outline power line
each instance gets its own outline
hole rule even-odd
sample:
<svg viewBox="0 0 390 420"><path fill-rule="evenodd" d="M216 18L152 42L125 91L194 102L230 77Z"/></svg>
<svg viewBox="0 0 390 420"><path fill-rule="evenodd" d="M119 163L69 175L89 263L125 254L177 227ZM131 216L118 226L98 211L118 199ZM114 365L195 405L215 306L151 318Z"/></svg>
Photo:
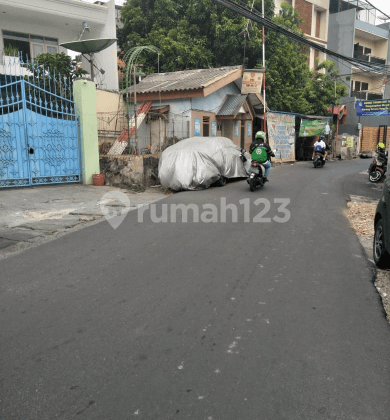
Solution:
<svg viewBox="0 0 390 420"><path fill-rule="evenodd" d="M231 0L211 0L216 3L225 7L278 33L279 33L296 42L302 44L331 56L335 57L350 63L363 70L365 69L375 71L383 72L388 66L374 65L365 61L342 55L334 51L328 49L308 39L301 35L296 33L291 30L276 24L268 18L262 16L256 9L250 10L247 5L238 0L234 2Z"/></svg>

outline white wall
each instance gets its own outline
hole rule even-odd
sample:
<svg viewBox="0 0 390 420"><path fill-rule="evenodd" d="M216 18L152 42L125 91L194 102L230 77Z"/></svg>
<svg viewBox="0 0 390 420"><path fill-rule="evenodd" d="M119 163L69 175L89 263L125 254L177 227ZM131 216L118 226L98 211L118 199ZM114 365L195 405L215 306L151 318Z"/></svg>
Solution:
<svg viewBox="0 0 390 420"><path fill-rule="evenodd" d="M85 32L82 39L111 38L116 38L115 13L115 0L111 0L104 6L96 5L74 0L36 0L32 1L20 0L0 0L0 7L2 12L0 16L0 51L4 46L1 30L5 30L35 35L57 38L59 43L70 42L79 38L82 28L83 21L87 21L91 29L91 32ZM102 83L97 87L113 90L118 90L118 80L116 54L116 43L106 50L96 55L96 65L106 71L104 76L97 75L95 82ZM67 53L66 49L60 47L58 51Z"/></svg>

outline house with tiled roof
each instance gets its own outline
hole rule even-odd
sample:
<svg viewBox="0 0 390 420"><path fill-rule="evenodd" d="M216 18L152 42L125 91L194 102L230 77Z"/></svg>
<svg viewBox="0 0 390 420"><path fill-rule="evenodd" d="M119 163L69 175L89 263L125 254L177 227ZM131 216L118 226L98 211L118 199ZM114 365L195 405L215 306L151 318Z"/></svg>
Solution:
<svg viewBox="0 0 390 420"><path fill-rule="evenodd" d="M243 70L242 65L216 68L188 70L168 73L157 73L148 75L134 87L127 93L138 109L146 103L150 103L150 107L143 124L138 127L136 131L138 148L143 149L149 147L154 154L163 145L166 139L174 138L179 139L197 136L211 137L222 136L232 139L238 146L248 148L252 140L255 120L257 119L257 129L261 127L262 98L260 94L241 95L241 89Z"/></svg>

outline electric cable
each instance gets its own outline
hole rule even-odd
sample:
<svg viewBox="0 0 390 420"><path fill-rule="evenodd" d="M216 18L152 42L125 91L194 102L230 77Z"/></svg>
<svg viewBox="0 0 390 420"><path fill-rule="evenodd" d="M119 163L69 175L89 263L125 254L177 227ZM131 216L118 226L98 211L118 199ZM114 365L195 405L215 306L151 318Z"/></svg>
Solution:
<svg viewBox="0 0 390 420"><path fill-rule="evenodd" d="M371 63L351 57L345 56L320 45L315 42L308 39L301 35L296 33L291 30L276 24L273 21L266 17L263 18L261 14L255 9L250 10L247 5L238 0L234 2L231 0L212 0L213 2L223 6L245 17L262 25L267 28L285 36L290 39L298 43L312 48L330 56L335 57L350 63L363 70L366 68L373 71L383 69L383 65L374 65Z"/></svg>

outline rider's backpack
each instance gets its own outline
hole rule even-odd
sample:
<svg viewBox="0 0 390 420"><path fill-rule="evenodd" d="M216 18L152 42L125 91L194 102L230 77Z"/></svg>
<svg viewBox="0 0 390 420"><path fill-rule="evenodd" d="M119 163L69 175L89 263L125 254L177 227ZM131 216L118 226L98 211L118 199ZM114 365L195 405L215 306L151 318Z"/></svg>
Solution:
<svg viewBox="0 0 390 420"><path fill-rule="evenodd" d="M257 146L253 151L251 156L252 158L252 160L257 161L261 163L263 163L267 161L268 157L266 148L263 146Z"/></svg>

